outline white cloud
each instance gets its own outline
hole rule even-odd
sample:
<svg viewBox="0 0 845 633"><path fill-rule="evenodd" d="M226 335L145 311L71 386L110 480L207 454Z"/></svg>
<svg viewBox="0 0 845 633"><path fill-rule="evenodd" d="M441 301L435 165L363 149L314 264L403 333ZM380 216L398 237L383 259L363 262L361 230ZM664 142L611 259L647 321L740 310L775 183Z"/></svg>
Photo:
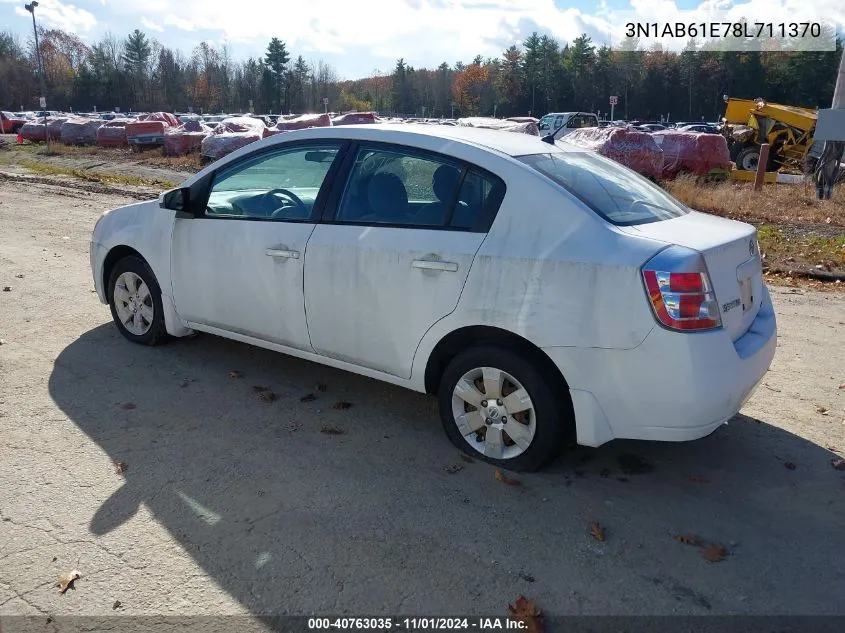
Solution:
<svg viewBox="0 0 845 633"><path fill-rule="evenodd" d="M39 24L49 28L53 27L76 33L91 31L97 24L97 19L92 13L84 9L79 8L73 4L63 2L59 0L39 0L39 4L35 11L36 19ZM30 17L29 13L21 6L15 6L15 14L24 17ZM10 0L5 1L10 4Z"/></svg>
<svg viewBox="0 0 845 633"><path fill-rule="evenodd" d="M357 58L388 67L400 56L416 67L433 67L442 62L469 61L477 55L495 57L512 44L519 44L533 31L550 34L562 42L570 41L585 32L599 45L619 42L618 31L611 28L608 19L613 15L606 0L592 1L580 0L581 8L558 8L553 0L371 0L367 2L350 2L346 0L308 0L294 3L275 0L254 0L241 4L228 0L120 0L108 2L105 9L97 13L101 23L118 32L129 30L139 23L164 39L187 45L186 31L196 34L191 39L226 39L244 51L263 52L270 37L281 37L292 52L311 58L346 56L342 66L355 68ZM773 19L786 13L800 21L819 19L845 27L845 1L836 0L699 0L697 11L704 17L709 10L729 11L732 16L744 12ZM41 0L37 15L40 23L76 31L89 31L98 22L92 14L64 0ZM641 22L664 22L678 14L676 0L629 0L629 7ZM15 12L22 13L23 0L0 0L0 3L19 2Z"/></svg>
<svg viewBox="0 0 845 633"><path fill-rule="evenodd" d="M141 25L148 29L160 32L164 32L164 27L157 23L142 16L140 20Z"/></svg>
<svg viewBox="0 0 845 633"><path fill-rule="evenodd" d="M263 43L274 35L284 40L292 50L326 54L364 51L375 57L393 58L404 57L416 66L437 64L442 61L469 60L476 55L497 56L510 44L517 43L534 30L550 33L561 40L570 41L585 31L599 44L611 43L606 2L584 3L585 8L558 9L553 0L371 0L365 4L338 0L311 0L295 3L280 3L276 0L253 0L247 5L237 5L228 0L181 0L177 3L161 0L122 0L109 5L113 11L157 16L157 22L184 30L211 30L237 43ZM703 16L710 10L731 11L732 15L749 8L756 15L773 16L785 12L804 21L815 17L845 25L845 4L839 0L758 0L703 0L698 7ZM642 21L666 20L678 13L675 0L631 0L630 5Z"/></svg>

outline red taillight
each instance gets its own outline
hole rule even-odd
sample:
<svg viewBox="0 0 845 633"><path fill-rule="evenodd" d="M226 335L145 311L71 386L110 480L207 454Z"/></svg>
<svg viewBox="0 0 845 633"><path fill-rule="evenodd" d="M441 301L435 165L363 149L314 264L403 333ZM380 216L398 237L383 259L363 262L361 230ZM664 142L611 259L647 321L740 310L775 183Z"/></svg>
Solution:
<svg viewBox="0 0 845 633"><path fill-rule="evenodd" d="M685 331L710 329L720 327L721 321L716 301L706 272L678 272L652 269L647 267L643 269L643 276L653 310L658 320L665 326L672 329Z"/></svg>
<svg viewBox="0 0 845 633"><path fill-rule="evenodd" d="M704 291L704 285L701 273L685 273L671 272L669 275L669 291L675 293L700 293Z"/></svg>

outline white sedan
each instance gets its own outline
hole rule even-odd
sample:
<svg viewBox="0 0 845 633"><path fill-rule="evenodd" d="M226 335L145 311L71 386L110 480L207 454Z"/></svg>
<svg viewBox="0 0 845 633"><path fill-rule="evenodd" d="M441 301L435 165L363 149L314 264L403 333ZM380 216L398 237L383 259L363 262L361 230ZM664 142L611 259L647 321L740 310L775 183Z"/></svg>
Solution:
<svg viewBox="0 0 845 633"><path fill-rule="evenodd" d="M445 433L458 448L502 467L525 471L541 467L573 436L581 445L598 446L615 438L681 441L707 436L737 413L768 369L776 349L775 314L763 279L755 229L749 225L695 212L625 167L589 152L523 134L449 126L367 125L309 129L281 134L250 145L214 163L156 201L130 205L105 213L94 228L89 256L100 301L109 304L118 330L130 341L148 345L200 331L278 351L437 396Z"/></svg>

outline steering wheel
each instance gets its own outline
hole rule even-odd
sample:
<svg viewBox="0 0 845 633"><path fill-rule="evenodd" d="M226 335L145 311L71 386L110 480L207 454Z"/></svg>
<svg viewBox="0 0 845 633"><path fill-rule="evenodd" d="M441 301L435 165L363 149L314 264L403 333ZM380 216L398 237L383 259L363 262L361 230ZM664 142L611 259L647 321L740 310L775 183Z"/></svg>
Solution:
<svg viewBox="0 0 845 633"><path fill-rule="evenodd" d="M287 189L281 188L275 188L268 191L262 196L261 201L262 207L269 201L270 197L278 194L286 198L302 210L304 216L306 216L310 213L308 208L302 200L295 194ZM290 209L288 207L284 207L276 210L269 216L275 218L287 213Z"/></svg>

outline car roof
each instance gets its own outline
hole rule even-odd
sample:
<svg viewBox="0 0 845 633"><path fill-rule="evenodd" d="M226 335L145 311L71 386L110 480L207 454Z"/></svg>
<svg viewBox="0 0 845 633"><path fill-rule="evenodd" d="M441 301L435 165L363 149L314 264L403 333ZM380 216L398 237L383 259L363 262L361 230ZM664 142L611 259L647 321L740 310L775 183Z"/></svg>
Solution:
<svg viewBox="0 0 845 633"><path fill-rule="evenodd" d="M414 139L422 136L443 138L469 145L495 151L510 156L515 156L562 151L558 146L545 143L537 136L522 133L464 126L399 124L384 125L378 124L360 124L356 125L310 128L274 136L279 141L297 138L344 138L367 141L378 141L401 144L413 144Z"/></svg>

